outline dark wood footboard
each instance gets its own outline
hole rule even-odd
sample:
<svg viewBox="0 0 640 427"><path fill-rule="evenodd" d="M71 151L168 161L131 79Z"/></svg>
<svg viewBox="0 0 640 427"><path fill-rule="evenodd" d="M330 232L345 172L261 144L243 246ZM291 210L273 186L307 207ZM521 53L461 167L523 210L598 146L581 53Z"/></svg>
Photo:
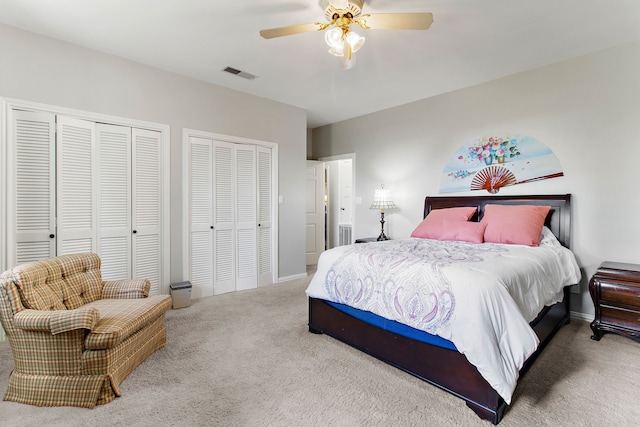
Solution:
<svg viewBox="0 0 640 427"><path fill-rule="evenodd" d="M463 354L456 351L435 346L392 333L355 318L331 306L324 300L309 298L309 332L326 334L442 389L464 400L469 407L480 417L496 424L500 422L507 406L505 402L480 374L475 366L470 363ZM569 322L568 300L570 292L565 288L565 301L545 309L532 325L540 340L540 347L527 361L521 371L521 377L527 371L561 326Z"/></svg>

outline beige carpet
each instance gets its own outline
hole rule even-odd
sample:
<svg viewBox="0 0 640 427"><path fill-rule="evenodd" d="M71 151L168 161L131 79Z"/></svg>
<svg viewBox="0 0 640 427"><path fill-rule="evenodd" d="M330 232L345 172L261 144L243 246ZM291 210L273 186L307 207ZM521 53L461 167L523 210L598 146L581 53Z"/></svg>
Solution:
<svg viewBox="0 0 640 427"><path fill-rule="evenodd" d="M148 359L121 384L122 397L92 410L66 407L42 408L0 401L0 425L5 426L450 426L487 426L461 400L328 337L310 334L307 329L307 301L304 292L308 279L194 301L191 307L169 312L167 316L168 345ZM563 328L520 384L501 426L629 426L640 424L640 344L615 335L606 335L601 342L591 341L587 322L575 321ZM0 393L4 393L12 364L9 343L0 343Z"/></svg>

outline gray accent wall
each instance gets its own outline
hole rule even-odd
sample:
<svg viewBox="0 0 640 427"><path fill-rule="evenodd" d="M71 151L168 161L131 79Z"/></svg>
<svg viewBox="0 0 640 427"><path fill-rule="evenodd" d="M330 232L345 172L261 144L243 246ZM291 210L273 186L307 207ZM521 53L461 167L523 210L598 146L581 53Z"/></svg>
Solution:
<svg viewBox="0 0 640 427"><path fill-rule="evenodd" d="M424 196L438 195L443 167L460 146L478 137L506 132L534 137L551 149L560 160L564 173L563 177L522 184L501 189L499 194L548 194L569 193L573 195L572 246L583 274L579 292L572 300L572 311L591 321L594 311L587 287L588 280L603 260L640 263L640 174L640 43L634 42L449 93L315 129L312 134L312 159L353 152L356 156L356 185L354 197L362 197L362 203L356 206L355 219L356 238L375 236L379 233L379 212L369 210L375 189L384 183L400 210L384 215L389 236L393 238L407 238L422 218ZM393 90L393 81L386 86L370 88L382 92Z"/></svg>
<svg viewBox="0 0 640 427"><path fill-rule="evenodd" d="M183 280L182 248L182 131L186 128L251 139L273 142L279 144L279 194L284 200L279 206L279 277L284 278L305 275L305 180L307 144L306 112L302 109L192 79L110 55L45 37L0 24L0 96L72 109L164 124L171 127L170 153L171 207L171 282ZM212 68L211 73L222 72Z"/></svg>

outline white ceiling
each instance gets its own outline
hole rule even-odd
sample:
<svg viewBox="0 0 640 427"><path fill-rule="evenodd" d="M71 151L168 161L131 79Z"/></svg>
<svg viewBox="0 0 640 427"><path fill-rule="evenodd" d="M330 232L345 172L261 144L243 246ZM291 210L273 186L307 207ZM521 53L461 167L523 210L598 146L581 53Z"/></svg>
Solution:
<svg viewBox="0 0 640 427"><path fill-rule="evenodd" d="M324 21L320 0L0 0L0 22L187 76L299 107L308 111L308 127L312 128L425 98L628 42L640 40L640 0L365 0L364 13L431 12L435 20L428 31L393 30L358 30L366 39L353 69L343 70L338 59L328 53L322 32L313 32L266 40L258 36L261 29ZM221 71L228 66L256 75L255 80L246 80Z"/></svg>

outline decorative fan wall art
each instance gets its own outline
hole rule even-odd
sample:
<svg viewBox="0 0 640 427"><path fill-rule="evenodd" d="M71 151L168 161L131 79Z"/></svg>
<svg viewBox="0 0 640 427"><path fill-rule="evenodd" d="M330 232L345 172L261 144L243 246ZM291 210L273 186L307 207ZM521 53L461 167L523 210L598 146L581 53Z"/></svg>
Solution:
<svg viewBox="0 0 640 427"><path fill-rule="evenodd" d="M563 176L561 165L554 153L547 147L532 137L517 135L503 135L478 138L460 147L445 167L442 175L440 189L441 193L475 190L486 190L491 193L497 193L501 187L544 179Z"/></svg>

